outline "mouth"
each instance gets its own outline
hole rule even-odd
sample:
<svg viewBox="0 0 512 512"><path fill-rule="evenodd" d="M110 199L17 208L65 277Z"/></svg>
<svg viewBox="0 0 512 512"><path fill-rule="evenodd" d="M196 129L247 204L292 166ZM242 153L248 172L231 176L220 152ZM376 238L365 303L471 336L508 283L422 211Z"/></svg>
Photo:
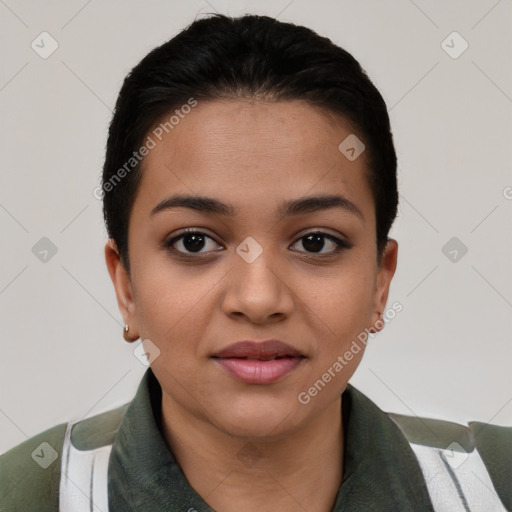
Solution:
<svg viewBox="0 0 512 512"><path fill-rule="evenodd" d="M237 342L214 354L212 358L218 365L236 379L249 384L268 384L278 381L296 369L307 357L297 349L278 340L268 340L263 342L245 341Z"/></svg>

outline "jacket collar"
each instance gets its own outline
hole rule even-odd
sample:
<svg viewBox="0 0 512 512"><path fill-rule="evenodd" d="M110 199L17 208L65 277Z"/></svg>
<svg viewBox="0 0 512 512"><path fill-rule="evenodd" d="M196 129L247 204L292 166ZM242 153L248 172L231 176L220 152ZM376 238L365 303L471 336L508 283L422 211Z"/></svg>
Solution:
<svg viewBox="0 0 512 512"><path fill-rule="evenodd" d="M391 419L364 395L349 384L344 392L342 402L345 439L343 479L332 512L354 512L364 510L395 511L433 511L422 474L413 452L405 438ZM162 391L153 371L149 367L142 379L135 396L127 410L113 444L109 462L108 481L109 507L111 511L118 510L129 512L152 512L156 510L214 512L190 485L163 437L160 420Z"/></svg>

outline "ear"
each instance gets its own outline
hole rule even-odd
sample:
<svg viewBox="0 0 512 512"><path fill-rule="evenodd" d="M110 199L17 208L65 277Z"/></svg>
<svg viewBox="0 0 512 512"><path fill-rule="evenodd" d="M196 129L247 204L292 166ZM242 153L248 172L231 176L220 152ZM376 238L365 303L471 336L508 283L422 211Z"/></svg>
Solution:
<svg viewBox="0 0 512 512"><path fill-rule="evenodd" d="M378 321L385 309L389 293L390 285L396 269L397 264L398 244L395 240L389 239L386 244L379 263L379 268L377 278L377 284L375 292L372 319L372 326L369 331L374 333L380 331L384 326L384 321Z"/></svg>
<svg viewBox="0 0 512 512"><path fill-rule="evenodd" d="M131 279L120 258L119 252L113 239L109 239L105 246L105 258L108 271L114 286L119 309L124 319L124 323L129 325L130 336L138 336L138 327L136 322L135 307L132 291Z"/></svg>

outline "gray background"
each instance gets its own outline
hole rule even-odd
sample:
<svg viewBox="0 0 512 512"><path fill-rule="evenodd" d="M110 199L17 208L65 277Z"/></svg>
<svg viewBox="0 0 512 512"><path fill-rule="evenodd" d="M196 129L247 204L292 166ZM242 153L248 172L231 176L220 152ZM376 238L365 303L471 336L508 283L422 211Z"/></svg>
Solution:
<svg viewBox="0 0 512 512"><path fill-rule="evenodd" d="M512 425L511 331L512 295L511 179L511 1L311 1L297 0L245 2L237 1L28 1L0 0L0 106L2 151L0 201L1 252L0 289L1 352L0 373L0 453L58 422L96 414L130 400L146 368L133 354L134 346L123 342L121 318L102 252L106 238L100 203L91 192L99 184L108 124L123 77L146 53L203 14L216 11L236 15L251 11L308 26L355 54L383 95L389 107L398 155L402 207L392 234L400 243L399 264L389 303L400 301L404 308L370 344L361 365L351 381L385 410L464 421L475 420ZM51 40L40 41L44 30L60 45L46 60L31 48L32 41L49 50ZM46 236L58 250L40 261ZM455 31L468 43L468 49L455 59L464 44ZM454 245L441 250L452 237L458 237ZM461 242L469 249L462 257Z"/></svg>

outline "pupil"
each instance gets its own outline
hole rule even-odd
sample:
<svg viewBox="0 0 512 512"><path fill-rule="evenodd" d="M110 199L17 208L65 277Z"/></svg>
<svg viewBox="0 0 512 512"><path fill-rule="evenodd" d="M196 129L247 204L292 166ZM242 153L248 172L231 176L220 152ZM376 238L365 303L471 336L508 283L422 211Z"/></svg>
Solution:
<svg viewBox="0 0 512 512"><path fill-rule="evenodd" d="M306 236L303 245L308 251L313 252L320 252L324 245L323 235L317 234L311 234Z"/></svg>
<svg viewBox="0 0 512 512"><path fill-rule="evenodd" d="M187 234L183 239L183 244L185 248L189 251L193 252L201 250L204 246L204 236L197 234Z"/></svg>

